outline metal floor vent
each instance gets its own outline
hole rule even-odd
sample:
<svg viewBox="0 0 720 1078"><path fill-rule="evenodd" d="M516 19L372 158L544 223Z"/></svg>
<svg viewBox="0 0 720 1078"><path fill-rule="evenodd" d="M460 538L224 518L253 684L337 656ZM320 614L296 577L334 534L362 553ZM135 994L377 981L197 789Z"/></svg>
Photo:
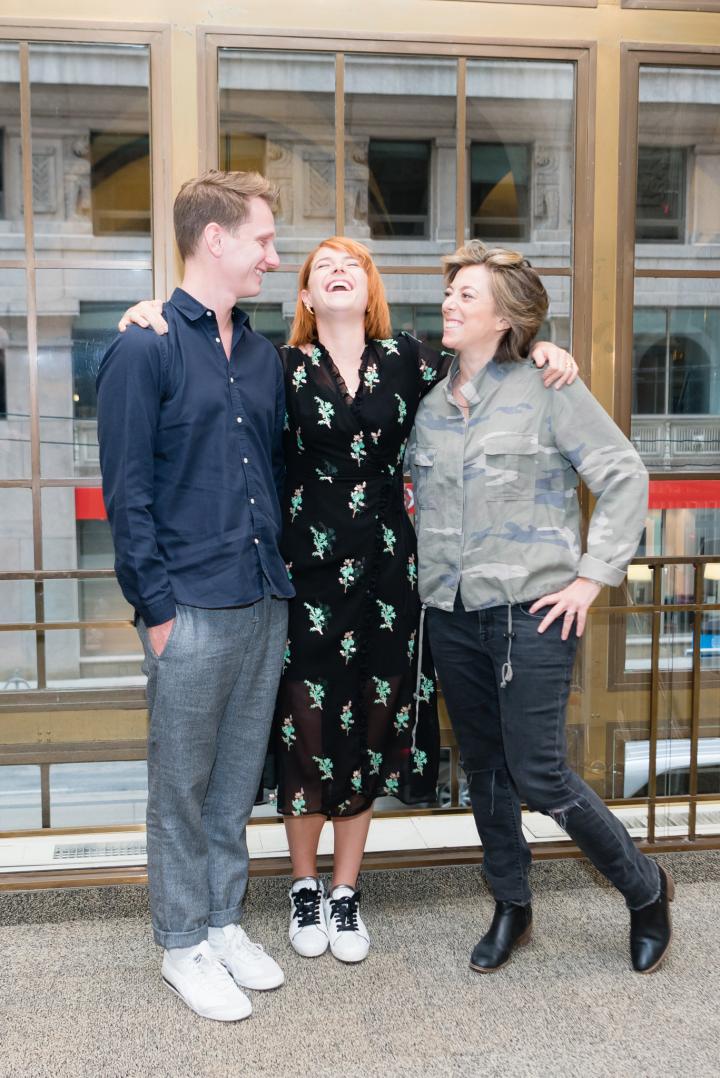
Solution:
<svg viewBox="0 0 720 1078"><path fill-rule="evenodd" d="M689 814L687 810L671 811L667 813L662 812L662 805L657 805L656 810L656 828L671 827L687 828L689 824ZM623 815L621 819L623 824L628 830L641 829L647 828L648 814L644 812L633 816ZM720 811L716 810L703 811L698 807L696 819L696 825L720 825Z"/></svg>
<svg viewBox="0 0 720 1078"><path fill-rule="evenodd" d="M104 859L146 857L147 853L146 841L144 839L135 841L104 842L81 844L69 844L55 845L53 855L53 861L73 860Z"/></svg>

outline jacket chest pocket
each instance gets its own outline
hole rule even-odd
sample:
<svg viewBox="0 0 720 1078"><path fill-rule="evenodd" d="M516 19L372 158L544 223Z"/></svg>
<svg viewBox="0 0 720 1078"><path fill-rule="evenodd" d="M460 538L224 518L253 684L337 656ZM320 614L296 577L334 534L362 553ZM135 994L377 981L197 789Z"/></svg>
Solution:
<svg viewBox="0 0 720 1078"><path fill-rule="evenodd" d="M432 489L436 454L437 450L435 446L424 446L416 445L413 452L412 469L413 489L415 503L418 509L432 509L436 507Z"/></svg>
<svg viewBox="0 0 720 1078"><path fill-rule="evenodd" d="M536 435L502 433L504 434L489 435L485 443L485 493L487 501L527 500L534 497L538 449L538 439Z"/></svg>

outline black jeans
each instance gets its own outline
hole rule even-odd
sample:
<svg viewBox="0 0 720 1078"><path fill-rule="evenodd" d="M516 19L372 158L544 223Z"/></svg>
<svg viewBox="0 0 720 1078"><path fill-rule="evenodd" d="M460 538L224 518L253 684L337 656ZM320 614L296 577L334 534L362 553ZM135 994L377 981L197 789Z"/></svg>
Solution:
<svg viewBox="0 0 720 1078"><path fill-rule="evenodd" d="M472 808L484 850L484 871L496 899L524 904L531 900L528 876L531 854L521 828L521 800L531 809L549 815L565 830L595 866L619 889L631 909L638 909L658 899L660 885L658 866L636 848L627 831L592 789L567 766L565 728L566 708L577 643L574 633L566 642L561 639L562 618L557 620L542 634L536 632L543 615L529 615L530 603L510 607L512 627L509 635L507 605L468 613L457 600L453 613L428 607L426 616L433 656L466 773ZM503 666L511 643L512 678L501 688Z"/></svg>

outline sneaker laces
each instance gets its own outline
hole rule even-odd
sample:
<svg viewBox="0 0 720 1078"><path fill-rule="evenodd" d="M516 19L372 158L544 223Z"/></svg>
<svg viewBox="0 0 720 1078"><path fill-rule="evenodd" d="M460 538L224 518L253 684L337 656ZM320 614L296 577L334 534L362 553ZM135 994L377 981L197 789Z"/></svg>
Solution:
<svg viewBox="0 0 720 1078"><path fill-rule="evenodd" d="M321 920L320 912L321 896L320 888L313 888L308 887L299 889L291 894L295 912L294 917L297 921L299 928L319 925Z"/></svg>
<svg viewBox="0 0 720 1078"><path fill-rule="evenodd" d="M227 989L228 983L228 974L224 966L219 961L202 950L198 950L195 954L191 956L190 960L198 976L214 987L221 989Z"/></svg>
<svg viewBox="0 0 720 1078"><path fill-rule="evenodd" d="M330 898L331 917L334 921L338 931L358 931L359 901L362 893L357 891L352 894L337 898Z"/></svg>
<svg viewBox="0 0 720 1078"><path fill-rule="evenodd" d="M263 945L251 941L243 929L237 926L232 946L243 953L244 957L254 960L260 959L265 953Z"/></svg>

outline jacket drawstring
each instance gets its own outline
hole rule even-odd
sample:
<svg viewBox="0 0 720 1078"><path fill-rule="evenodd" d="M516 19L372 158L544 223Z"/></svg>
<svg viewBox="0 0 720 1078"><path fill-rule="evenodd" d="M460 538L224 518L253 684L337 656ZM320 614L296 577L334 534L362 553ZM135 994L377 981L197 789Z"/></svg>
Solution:
<svg viewBox="0 0 720 1078"><path fill-rule="evenodd" d="M419 628L418 656L416 686L414 695L415 703L415 717L412 730L411 747L412 754L416 751L416 734L419 721L420 695L422 671L424 625L426 610L426 604L422 604Z"/></svg>
<svg viewBox="0 0 720 1078"><path fill-rule="evenodd" d="M504 689L513 677L513 672L511 659L512 643L515 636L512 627L512 607L509 602L507 605L507 633L505 634L508 644L506 660L501 669L501 676L502 678L500 687Z"/></svg>

